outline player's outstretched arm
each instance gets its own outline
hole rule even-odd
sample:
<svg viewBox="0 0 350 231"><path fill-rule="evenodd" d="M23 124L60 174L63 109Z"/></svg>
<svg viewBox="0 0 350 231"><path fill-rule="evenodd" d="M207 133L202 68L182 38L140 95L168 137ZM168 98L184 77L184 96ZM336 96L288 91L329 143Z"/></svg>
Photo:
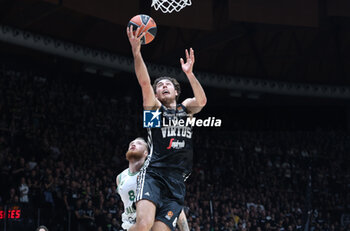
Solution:
<svg viewBox="0 0 350 231"><path fill-rule="evenodd" d="M134 66L136 75L140 86L141 86L143 98L143 103L144 109L150 110L151 109L159 108L161 104L160 103L156 98L152 87L148 71L141 54L141 39L145 34L145 32L138 36L136 36L139 32L140 31L140 27L138 27L134 34L133 30L133 26L132 25L129 27L127 27L127 32L128 38L132 48L132 51L134 59Z"/></svg>
<svg viewBox="0 0 350 231"><path fill-rule="evenodd" d="M184 212L184 210L182 210L180 214L178 219L177 224L180 230L181 231L189 231L189 228L186 216Z"/></svg>
<svg viewBox="0 0 350 231"><path fill-rule="evenodd" d="M190 114L195 114L201 111L202 108L206 105L207 99L204 91L201 85L195 76L193 72L193 67L195 60L194 51L191 47L189 53L187 49L185 50L186 58L186 62L181 58L180 57L180 62L183 70L189 80L190 83L195 97L184 100L183 105L188 109Z"/></svg>

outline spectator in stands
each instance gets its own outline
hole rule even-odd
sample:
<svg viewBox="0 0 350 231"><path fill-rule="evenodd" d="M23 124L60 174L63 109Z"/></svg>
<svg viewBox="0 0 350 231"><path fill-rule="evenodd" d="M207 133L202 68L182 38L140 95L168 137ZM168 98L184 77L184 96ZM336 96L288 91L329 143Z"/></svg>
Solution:
<svg viewBox="0 0 350 231"><path fill-rule="evenodd" d="M28 203L29 201L29 195L28 197L29 192L29 188L26 182L26 178L24 177L22 177L21 180L19 187L19 189L20 199L19 199L21 203Z"/></svg>
<svg viewBox="0 0 350 231"><path fill-rule="evenodd" d="M28 185L27 198L32 208L40 207L45 200L51 206L55 206L51 224L68 222L68 211L71 211L71 218L80 216L89 221L81 227L96 230L120 230L120 219L123 208L119 197L115 193L114 176L128 165L121 154L127 141L140 133L142 118L133 116L142 113L134 111L138 101L131 98L125 99L113 96L115 90L108 92L84 85L84 81L76 81L53 75L48 78L38 78L26 73L2 73L0 80L0 149L0 176L1 184L0 195L5 203L17 203L25 198L20 185ZM312 216L311 226L313 230L346 230L340 223L338 215L350 208L349 191L350 179L348 151L350 135L346 132L239 132L205 131L200 133L200 138L195 138L196 146L193 172L187 183L186 213L191 230L208 230L212 223L214 230L302 230L307 209L306 205L308 200L306 196L310 163L312 163L312 187L313 199L312 208L319 213ZM60 230L59 227L53 228L47 224L51 231ZM216 168L211 168L213 162L218 163Z"/></svg>

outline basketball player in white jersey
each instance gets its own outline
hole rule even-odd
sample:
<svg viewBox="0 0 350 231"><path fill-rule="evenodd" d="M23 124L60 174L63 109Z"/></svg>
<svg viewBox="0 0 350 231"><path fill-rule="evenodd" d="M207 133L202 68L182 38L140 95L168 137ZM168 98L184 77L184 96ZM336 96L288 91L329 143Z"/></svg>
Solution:
<svg viewBox="0 0 350 231"><path fill-rule="evenodd" d="M122 228L127 230L135 223L136 219L136 209L134 205L135 200L136 196L137 180L140 170L143 165L148 154L148 146L146 142L143 138L139 137L132 141L129 145L128 150L126 154L126 158L129 162L129 167L117 176L116 182L117 186L117 190L123 202L124 206L124 212L122 215ZM189 231L189 229L186 217L183 211L182 211L179 216L177 223L180 231Z"/></svg>

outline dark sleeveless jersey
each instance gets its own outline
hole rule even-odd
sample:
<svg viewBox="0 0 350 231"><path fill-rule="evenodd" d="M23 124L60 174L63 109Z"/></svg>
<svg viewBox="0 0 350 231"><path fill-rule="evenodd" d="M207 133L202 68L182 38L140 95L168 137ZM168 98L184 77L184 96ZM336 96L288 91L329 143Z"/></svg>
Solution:
<svg viewBox="0 0 350 231"><path fill-rule="evenodd" d="M176 178L182 177L185 181L192 169L193 159L192 131L192 127L190 123L186 124L188 116L186 107L181 104L177 104L176 109L168 109L162 105L160 109L161 115L161 128L148 128L148 135L150 148L149 163L148 167L154 170L158 170L163 172L167 172Z"/></svg>

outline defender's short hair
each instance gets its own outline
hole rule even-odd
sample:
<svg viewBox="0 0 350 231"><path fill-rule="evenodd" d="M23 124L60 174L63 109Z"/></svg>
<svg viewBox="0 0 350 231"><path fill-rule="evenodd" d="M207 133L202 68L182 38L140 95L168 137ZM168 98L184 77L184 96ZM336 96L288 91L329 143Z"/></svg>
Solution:
<svg viewBox="0 0 350 231"><path fill-rule="evenodd" d="M43 230L48 231L48 228L46 226L42 225L40 226L35 230L38 231L42 229L45 229Z"/></svg>

